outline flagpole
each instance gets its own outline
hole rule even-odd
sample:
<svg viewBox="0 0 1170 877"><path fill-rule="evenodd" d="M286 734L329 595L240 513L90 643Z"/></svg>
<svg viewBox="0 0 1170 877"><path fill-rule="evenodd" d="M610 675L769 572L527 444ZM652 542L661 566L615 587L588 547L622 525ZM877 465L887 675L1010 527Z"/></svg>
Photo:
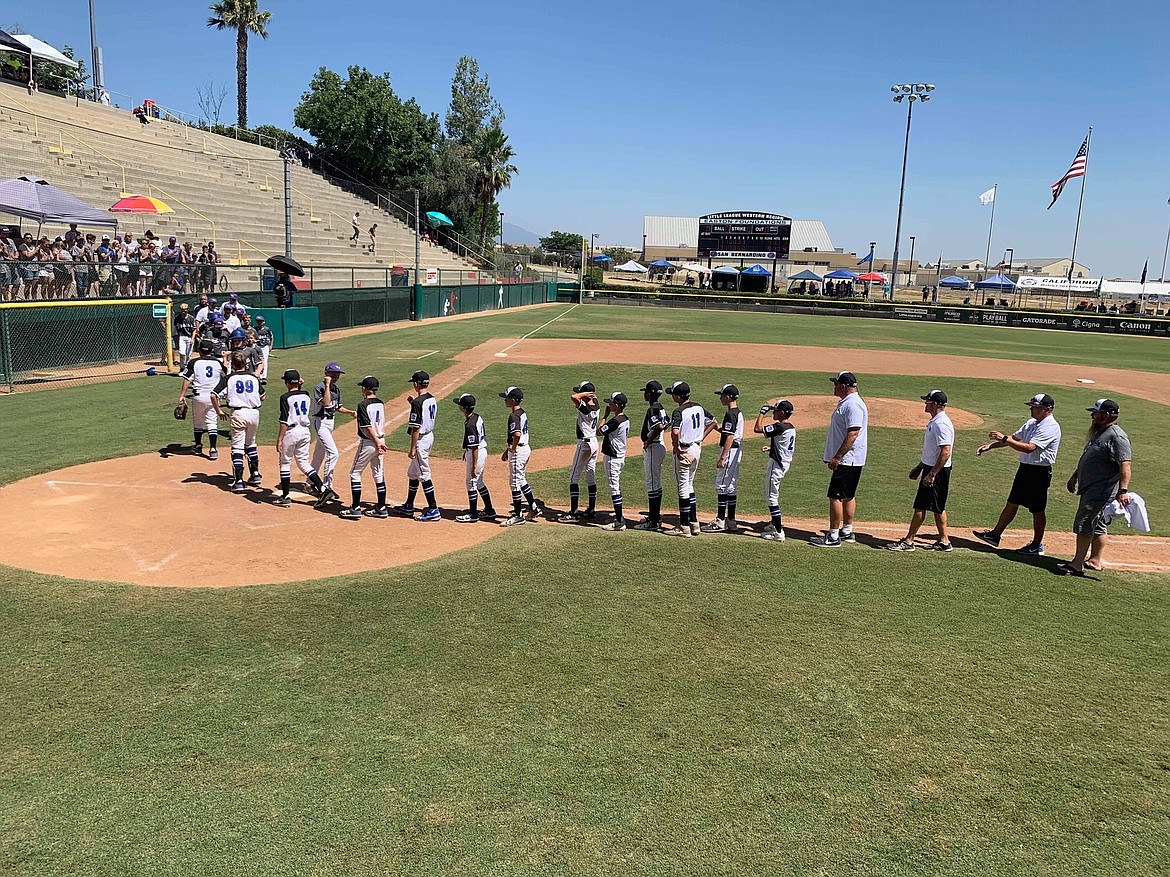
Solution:
<svg viewBox="0 0 1170 877"><path fill-rule="evenodd" d="M996 204L997 184L995 184L992 191L993 195L991 204L992 208L989 226L989 232L984 266L986 271L988 269L992 240L995 208Z"/></svg>
<svg viewBox="0 0 1170 877"><path fill-rule="evenodd" d="M1070 267L1067 275L1068 287L1066 294L1066 311L1071 309L1071 293L1072 287L1071 282L1075 266L1075 258L1079 234L1079 228L1082 214L1088 161L1090 153L1091 143L1092 126L1089 126L1085 144L1086 148L1085 155L1085 172L1081 177L1081 189L1076 223L1075 228Z"/></svg>
<svg viewBox="0 0 1170 877"><path fill-rule="evenodd" d="M1170 225L1168 225L1168 229L1166 243L1163 260L1161 273L1160 274L1160 282L1166 282L1166 275L1167 255L1170 254Z"/></svg>

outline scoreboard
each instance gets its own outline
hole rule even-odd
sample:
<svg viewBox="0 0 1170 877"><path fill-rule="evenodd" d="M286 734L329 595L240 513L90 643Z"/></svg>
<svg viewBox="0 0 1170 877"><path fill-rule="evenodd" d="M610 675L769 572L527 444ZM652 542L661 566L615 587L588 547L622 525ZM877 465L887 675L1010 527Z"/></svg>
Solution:
<svg viewBox="0 0 1170 877"><path fill-rule="evenodd" d="M697 250L699 258L724 258L760 261L785 260L789 257L791 233L791 219L776 214L752 212L728 212L705 215L699 218L699 226Z"/></svg>

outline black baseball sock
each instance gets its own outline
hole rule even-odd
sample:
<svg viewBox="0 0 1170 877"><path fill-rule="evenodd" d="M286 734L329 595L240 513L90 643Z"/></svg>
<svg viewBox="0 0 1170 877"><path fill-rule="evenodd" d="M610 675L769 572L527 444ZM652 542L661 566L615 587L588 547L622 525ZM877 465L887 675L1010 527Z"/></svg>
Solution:
<svg viewBox="0 0 1170 877"><path fill-rule="evenodd" d="M217 445L218 433L213 430L208 432L209 441L211 449L216 449Z"/></svg>
<svg viewBox="0 0 1170 877"><path fill-rule="evenodd" d="M286 469L282 467L280 474L280 485L281 495L286 498L289 495L291 483L291 469Z"/></svg>
<svg viewBox="0 0 1170 877"><path fill-rule="evenodd" d="M515 516L519 517L522 512L522 491L513 488L512 493L512 497L513 511Z"/></svg>
<svg viewBox="0 0 1170 877"><path fill-rule="evenodd" d="M649 519L652 523L656 524L660 523L661 517L661 512L662 496L661 492L657 492L648 496L649 502Z"/></svg>
<svg viewBox="0 0 1170 877"><path fill-rule="evenodd" d="M536 499L530 486L526 482L521 488L522 494L531 509L535 509L536 505Z"/></svg>
<svg viewBox="0 0 1170 877"><path fill-rule="evenodd" d="M588 500L587 512L592 513L595 511L597 492L597 488L596 484L587 484Z"/></svg>
<svg viewBox="0 0 1170 877"><path fill-rule="evenodd" d="M483 500L484 510L485 513L494 512L494 509L489 490L485 487L480 489L479 493Z"/></svg>
<svg viewBox="0 0 1170 877"><path fill-rule="evenodd" d="M689 508L689 519L690 523L697 523L697 494L692 493L692 494L689 498L688 504Z"/></svg>
<svg viewBox="0 0 1170 877"><path fill-rule="evenodd" d="M377 506L380 508L386 506L386 486L384 481L380 482L375 482L377 499Z"/></svg>
<svg viewBox="0 0 1170 877"><path fill-rule="evenodd" d="M727 494L727 520L729 524L734 524L736 518L737 498L737 494Z"/></svg>
<svg viewBox="0 0 1170 877"><path fill-rule="evenodd" d="M244 454L233 451L232 456L232 461L235 482L239 482L243 480L244 459Z"/></svg>
<svg viewBox="0 0 1170 877"><path fill-rule="evenodd" d="M470 515L474 517L478 515L478 496L475 490L470 490L468 493L468 506Z"/></svg>
<svg viewBox="0 0 1170 877"><path fill-rule="evenodd" d="M612 496L615 521L620 523L624 522L623 511L623 504L622 495L619 493Z"/></svg>
<svg viewBox="0 0 1170 877"><path fill-rule="evenodd" d="M306 476L309 482L319 491L323 491L323 483L321 477L315 470L311 470Z"/></svg>
<svg viewBox="0 0 1170 877"><path fill-rule="evenodd" d="M428 509L432 509L437 507L435 496L435 492L433 484L430 480L422 481L422 486Z"/></svg>
<svg viewBox="0 0 1170 877"><path fill-rule="evenodd" d="M725 518L727 514L728 502L726 494L721 493L717 495L717 518L721 520Z"/></svg>
<svg viewBox="0 0 1170 877"><path fill-rule="evenodd" d="M196 429L194 432L194 446L201 447L203 443L204 430Z"/></svg>
<svg viewBox="0 0 1170 877"><path fill-rule="evenodd" d="M413 479L408 481L408 490L405 505L409 506L413 506L414 500L417 494L419 485L419 481Z"/></svg>
<svg viewBox="0 0 1170 877"><path fill-rule="evenodd" d="M768 505L772 525L779 531L783 529L782 515L780 507L777 505Z"/></svg>
<svg viewBox="0 0 1170 877"><path fill-rule="evenodd" d="M360 480L351 480L351 487L352 499L351 508L356 509L360 507L362 491L362 484Z"/></svg>
<svg viewBox="0 0 1170 877"><path fill-rule="evenodd" d="M255 445L245 450L247 457L250 474L255 475L259 474L260 468L258 450Z"/></svg>
<svg viewBox="0 0 1170 877"><path fill-rule="evenodd" d="M579 507L580 491L578 483L573 483L571 482L569 486L570 504L570 513L574 513L578 511Z"/></svg>
<svg viewBox="0 0 1170 877"><path fill-rule="evenodd" d="M684 497L679 497L679 518L680 526L685 527L689 525L690 518L689 509L689 500Z"/></svg>

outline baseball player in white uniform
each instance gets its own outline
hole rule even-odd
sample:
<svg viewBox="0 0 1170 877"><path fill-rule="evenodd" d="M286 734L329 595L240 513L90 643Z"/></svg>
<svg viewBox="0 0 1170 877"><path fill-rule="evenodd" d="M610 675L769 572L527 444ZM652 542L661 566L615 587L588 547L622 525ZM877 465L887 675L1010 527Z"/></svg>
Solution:
<svg viewBox="0 0 1170 877"><path fill-rule="evenodd" d="M343 406L339 377L345 373L338 363L332 362L325 366L323 379L313 390L313 415L312 422L317 438L313 451L311 466L321 474L323 488L316 504L318 509L340 498L333 488L333 475L340 455L333 435L338 413L356 417L356 412Z"/></svg>
<svg viewBox="0 0 1170 877"><path fill-rule="evenodd" d="M737 485L741 460L744 423L742 413L738 407L739 388L732 384L725 384L716 394L727 409L720 426L720 455L716 465L717 518L700 529L705 533L736 532Z"/></svg>
<svg viewBox="0 0 1170 877"><path fill-rule="evenodd" d="M367 465L371 468L377 495L377 504L367 514L372 517L389 518L390 511L386 504L386 489L383 471L383 457L387 449L384 438L385 418L385 406L377 395L380 384L375 376L365 376L360 384L364 399L358 405L356 414L359 443L350 472L352 499L352 505L340 512L340 517L349 520L360 520L362 516L361 502L362 484L362 474Z"/></svg>
<svg viewBox="0 0 1170 877"><path fill-rule="evenodd" d="M277 441L280 469L280 495L274 502L277 506L287 507L291 505L290 489L291 485L291 464L295 460L298 467L319 495L322 489L322 483L320 477L310 464L309 451L311 436L309 427L312 402L310 394L303 389L303 382L297 370L288 368L282 376L287 391L280 397L280 424Z"/></svg>
<svg viewBox="0 0 1170 877"><path fill-rule="evenodd" d="M218 437L218 414L211 397L217 391L225 371L222 360L215 355L216 346L209 338L199 342L199 355L188 362L183 372L183 382L179 397L180 403L184 400L187 390L193 387L192 413L194 433L194 454L203 454L203 436L207 434L209 443L208 460L218 459L217 443Z"/></svg>
<svg viewBox="0 0 1170 877"><path fill-rule="evenodd" d="M771 519L761 533L762 538L771 541L786 541L779 498L782 481L791 466L796 439L796 428L788 421L795 408L789 400L781 399L774 404L762 405L754 427L754 432L765 436L770 442L761 450L769 456L764 481L764 496ZM770 411L773 415L772 422L765 424L763 419Z"/></svg>
<svg viewBox="0 0 1170 877"><path fill-rule="evenodd" d="M268 363L274 340L272 330L266 326L265 316L261 315L255 316L256 337L257 343L260 348L262 356L262 363L258 373L261 378L266 380L268 375Z"/></svg>
<svg viewBox="0 0 1170 877"><path fill-rule="evenodd" d="M225 396L231 428L231 453L234 477L233 493L245 493L246 487L243 477L245 455L247 457L250 476L249 483L257 487L262 484L256 440L260 411L265 392L258 377L247 369L247 356L242 350L232 354L232 371L224 377L218 390ZM218 392L211 397L219 416L223 417Z"/></svg>
<svg viewBox="0 0 1170 877"><path fill-rule="evenodd" d="M429 455L434 439L434 432L437 416L437 401L429 391L430 376L427 372L419 370L412 374L410 381L417 395L409 397L410 408L407 428L410 440L408 455L410 461L407 472L408 488L406 501L393 509L396 513L413 517L415 512L414 501L421 483L428 506L415 520L434 523L442 518L436 502L429 461Z"/></svg>
<svg viewBox="0 0 1170 877"><path fill-rule="evenodd" d="M627 529L623 512L623 502L620 483L622 470L624 466L629 429L629 420L624 412L629 400L624 393L616 392L604 400L607 406L606 413L614 416L598 425L596 432L601 439L601 449L604 456L604 472L614 511L614 520L602 529L618 532Z"/></svg>
<svg viewBox="0 0 1170 877"><path fill-rule="evenodd" d="M659 399L663 392L662 383L651 379L643 389L643 397L649 406L646 412L640 435L643 446L642 456L649 509L646 519L635 525L633 529L651 531L661 529L662 480L661 471L666 451L665 436L671 421Z"/></svg>
<svg viewBox="0 0 1170 877"><path fill-rule="evenodd" d="M570 398L576 410L576 428L577 446L569 475L570 510L558 518L558 522L567 523L579 522L584 518L592 520L595 516L596 494L596 466L599 447L596 432L600 415L600 408L594 383L583 381L574 387ZM583 473L588 491L588 506L583 515L579 510L580 494L579 481Z"/></svg>
<svg viewBox="0 0 1170 877"><path fill-rule="evenodd" d="M702 441L714 426L714 417L699 404L690 400L690 386L685 382L674 382L668 391L678 407L673 413L671 421L671 436L674 470L679 496L679 526L666 533L687 538L699 535L701 531L697 516L697 496L693 485L701 454Z"/></svg>
<svg viewBox="0 0 1170 877"><path fill-rule="evenodd" d="M513 508L512 514L500 524L505 527L523 524L528 520L536 520L543 510L543 504L536 498L526 479L526 467L531 451L529 441L529 426L528 417L521 406L524 397L523 390L518 387L509 387L500 395L509 411L507 430L509 444L500 459L509 463L509 478ZM523 512L522 499L528 502L527 518Z"/></svg>
<svg viewBox="0 0 1170 877"><path fill-rule="evenodd" d="M459 523L477 523L482 517L491 519L496 517L489 491L484 482L483 475L488 453L486 429L482 416L475 413L476 399L472 394L463 394L453 400L465 417L463 446L466 465L466 487L468 498L468 512L458 516L454 520ZM479 512L478 501L482 497L484 506L483 511Z"/></svg>

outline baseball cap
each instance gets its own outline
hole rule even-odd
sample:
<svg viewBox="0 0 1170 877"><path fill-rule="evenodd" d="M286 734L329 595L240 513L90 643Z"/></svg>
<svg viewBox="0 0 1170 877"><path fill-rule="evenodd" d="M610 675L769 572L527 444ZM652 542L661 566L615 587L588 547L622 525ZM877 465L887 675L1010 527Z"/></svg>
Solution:
<svg viewBox="0 0 1170 877"><path fill-rule="evenodd" d="M262 314L260 315L256 315L254 319L255 319L256 322L265 322L266 318Z"/></svg>
<svg viewBox="0 0 1170 877"><path fill-rule="evenodd" d="M849 387L857 387L857 381L855 376L852 372L843 371L834 376L830 377L831 382L835 384L842 384Z"/></svg>
<svg viewBox="0 0 1170 877"><path fill-rule="evenodd" d="M110 241L110 235L107 234L102 236L102 241Z"/></svg>
<svg viewBox="0 0 1170 877"><path fill-rule="evenodd" d="M784 399L777 402L774 408L785 413L785 414L790 415L794 412L794 405L788 400Z"/></svg>
<svg viewBox="0 0 1170 877"><path fill-rule="evenodd" d="M334 362L331 362L326 365L324 371L340 374L346 374L338 363ZM257 319L263 319L261 317Z"/></svg>
<svg viewBox="0 0 1170 877"><path fill-rule="evenodd" d="M596 390L595 386L592 382L586 381L582 381L578 385L573 387L573 393L595 392Z"/></svg>
<svg viewBox="0 0 1170 877"><path fill-rule="evenodd" d="M1039 393L1035 395L1026 403L1029 407L1036 406L1047 408L1054 408L1054 401L1053 397L1047 394L1041 394Z"/></svg>
<svg viewBox="0 0 1170 877"><path fill-rule="evenodd" d="M409 380L410 383L414 383L429 384L430 380L430 376L426 371L420 370L412 374Z"/></svg>
<svg viewBox="0 0 1170 877"><path fill-rule="evenodd" d="M234 292L229 295L229 299L233 301L238 301L239 297L237 293Z"/></svg>
<svg viewBox="0 0 1170 877"><path fill-rule="evenodd" d="M211 304L216 304L218 303L218 299L214 297L212 297L208 299L208 303Z"/></svg>
<svg viewBox="0 0 1170 877"><path fill-rule="evenodd" d="M371 375L366 375L359 384L359 386L365 389L376 390L380 387L380 383L378 379Z"/></svg>
<svg viewBox="0 0 1170 877"><path fill-rule="evenodd" d="M473 409L476 405L476 399L474 395L470 394L462 394L453 400L455 404L468 409Z"/></svg>
<svg viewBox="0 0 1170 877"><path fill-rule="evenodd" d="M177 240L176 236L173 236L173 235L169 237L169 241L171 242L175 242Z"/></svg>
<svg viewBox="0 0 1170 877"><path fill-rule="evenodd" d="M524 394L522 389L518 387L509 387L503 392L498 394L500 398L511 399L518 401L522 401L524 397Z"/></svg>
<svg viewBox="0 0 1170 877"><path fill-rule="evenodd" d="M189 309L189 307L188 303L184 302L180 304L180 310L184 310L184 311Z"/></svg>
<svg viewBox="0 0 1170 877"><path fill-rule="evenodd" d="M654 393L659 394L663 392L663 385L658 381L650 379L642 389L642 392Z"/></svg>
<svg viewBox="0 0 1170 877"><path fill-rule="evenodd" d="M668 389L669 393L673 396L688 397L691 391L688 383L680 381L672 383Z"/></svg>
<svg viewBox="0 0 1170 877"><path fill-rule="evenodd" d="M931 390L926 395L919 397L926 402L932 402L941 405L946 405L948 400L947 395L941 390Z"/></svg>
<svg viewBox="0 0 1170 877"><path fill-rule="evenodd" d="M605 403L614 403L624 407L628 404L628 398L623 392L615 392L605 399Z"/></svg>
<svg viewBox="0 0 1170 877"><path fill-rule="evenodd" d="M733 398L737 398L739 394L738 388L732 384L727 384L714 394L721 397L725 395Z"/></svg>
<svg viewBox="0 0 1170 877"><path fill-rule="evenodd" d="M1085 409L1087 411L1105 413L1115 415L1119 414L1119 404L1113 400L1107 398L1103 398L1096 401L1093 407Z"/></svg>
<svg viewBox="0 0 1170 877"><path fill-rule="evenodd" d="M298 369L288 369L283 373L282 380L287 383L293 383L298 382L301 380Z"/></svg>

